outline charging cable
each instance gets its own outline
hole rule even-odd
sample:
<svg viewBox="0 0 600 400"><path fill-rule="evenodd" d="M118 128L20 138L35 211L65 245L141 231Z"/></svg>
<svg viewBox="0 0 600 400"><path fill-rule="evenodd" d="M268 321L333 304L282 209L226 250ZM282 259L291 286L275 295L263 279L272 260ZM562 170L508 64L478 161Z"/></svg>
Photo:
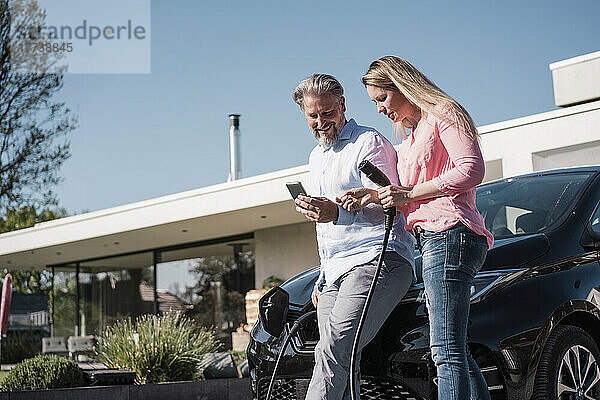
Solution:
<svg viewBox="0 0 600 400"><path fill-rule="evenodd" d="M284 353L286 348L294 334L312 317L316 314L316 311L312 311L303 315L296 320L292 326L282 347L277 358L269 385L266 400L270 400L271 396L276 373L280 362Z"/></svg>
<svg viewBox="0 0 600 400"><path fill-rule="evenodd" d="M390 233L392 229L396 212L395 207L384 208L385 220L385 229L383 243L375 274L369 290L367 296L359 321L352 348L350 367L350 390L352 400L357 400L356 384L357 376L359 371L355 372L356 366L356 359L361 333L368 310L381 269L385 252L387 247ZM359 164L359 170L367 176L372 181L380 187L390 186L390 182L385 174L366 159Z"/></svg>

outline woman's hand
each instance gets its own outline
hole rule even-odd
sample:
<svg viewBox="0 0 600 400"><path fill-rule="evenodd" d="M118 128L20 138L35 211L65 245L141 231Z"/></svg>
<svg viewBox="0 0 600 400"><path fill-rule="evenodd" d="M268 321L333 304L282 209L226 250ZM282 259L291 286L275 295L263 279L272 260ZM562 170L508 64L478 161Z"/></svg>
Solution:
<svg viewBox="0 0 600 400"><path fill-rule="evenodd" d="M354 211L364 207L371 203L379 203L377 190L362 187L364 188L357 188L351 189L347 191L340 197L336 198L336 202L343 208L349 211Z"/></svg>
<svg viewBox="0 0 600 400"><path fill-rule="evenodd" d="M384 208L392 207L396 207L398 209L403 205L415 201L412 197L412 189L414 188L391 185L378 189L378 198Z"/></svg>

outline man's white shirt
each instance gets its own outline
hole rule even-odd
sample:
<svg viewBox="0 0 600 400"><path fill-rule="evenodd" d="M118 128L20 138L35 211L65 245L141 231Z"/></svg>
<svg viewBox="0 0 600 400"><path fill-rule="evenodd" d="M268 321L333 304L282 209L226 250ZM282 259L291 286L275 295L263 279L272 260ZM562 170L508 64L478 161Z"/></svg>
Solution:
<svg viewBox="0 0 600 400"><path fill-rule="evenodd" d="M358 165L364 160L368 160L388 177L393 185L398 185L397 160L396 150L389 141L373 128L360 126L352 119L345 124L336 143L327 149L318 144L312 151L309 158L309 169L310 181L307 189L309 196L318 197L322 196L334 201L336 197L340 197L349 189L363 187L377 189L376 185L360 172ZM321 270L317 285L329 285L355 266L367 263L377 257L381 251L384 234L384 214L381 204L371 204L359 210L350 212L338 206L339 216L336 222L316 223L317 239L321 264ZM398 211L386 251L395 251L413 266L414 241L412 236L404 229L405 219L402 213Z"/></svg>

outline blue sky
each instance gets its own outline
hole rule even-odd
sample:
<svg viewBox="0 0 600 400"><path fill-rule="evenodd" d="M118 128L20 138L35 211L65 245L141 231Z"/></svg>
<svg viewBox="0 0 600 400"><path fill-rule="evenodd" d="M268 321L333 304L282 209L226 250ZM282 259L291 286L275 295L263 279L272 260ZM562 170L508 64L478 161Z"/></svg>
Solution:
<svg viewBox="0 0 600 400"><path fill-rule="evenodd" d="M549 63L600 50L600 2L595 0L569 1L490 1L416 2L394 1L365 2L199 1L151 2L151 74L67 74L60 97L79 115L79 127L71 134L71 156L60 172L65 181L57 188L60 204L71 213L106 208L226 181L229 163L228 138L228 113L241 113L243 176L250 176L304 164L315 141L290 94L299 81L314 72L333 73L345 86L349 117L355 117L360 124L374 126L391 139L391 124L376 113L359 80L372 60L391 53L409 60L469 110L478 126L555 109Z"/></svg>

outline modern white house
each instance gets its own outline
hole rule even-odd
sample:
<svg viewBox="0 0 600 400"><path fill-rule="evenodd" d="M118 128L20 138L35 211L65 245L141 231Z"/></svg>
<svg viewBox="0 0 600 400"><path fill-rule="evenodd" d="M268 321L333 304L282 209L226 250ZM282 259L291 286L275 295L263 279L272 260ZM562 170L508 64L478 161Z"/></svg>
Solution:
<svg viewBox="0 0 600 400"><path fill-rule="evenodd" d="M241 278L240 288L262 287L264 279L270 276L286 279L303 270L319 263L314 224L306 221L296 212L284 182L308 180L308 166L305 165L112 208L64 218L39 224L34 227L0 235L0 267L12 269L48 269L65 276L57 280L57 287L75 277L79 295L98 305L99 310L78 311L90 325L100 329L105 323L102 309L123 309L110 315L125 315L133 311L133 300L125 295L111 295L119 280L129 280L132 288L138 287L142 276L152 276L165 263L211 256L230 255L241 250L253 250L255 259L254 273ZM479 127L484 158L486 162L486 181L540 170L581 165L600 164L600 51L551 64L554 81L556 103L561 109ZM78 316L76 334L85 333L85 327Z"/></svg>

